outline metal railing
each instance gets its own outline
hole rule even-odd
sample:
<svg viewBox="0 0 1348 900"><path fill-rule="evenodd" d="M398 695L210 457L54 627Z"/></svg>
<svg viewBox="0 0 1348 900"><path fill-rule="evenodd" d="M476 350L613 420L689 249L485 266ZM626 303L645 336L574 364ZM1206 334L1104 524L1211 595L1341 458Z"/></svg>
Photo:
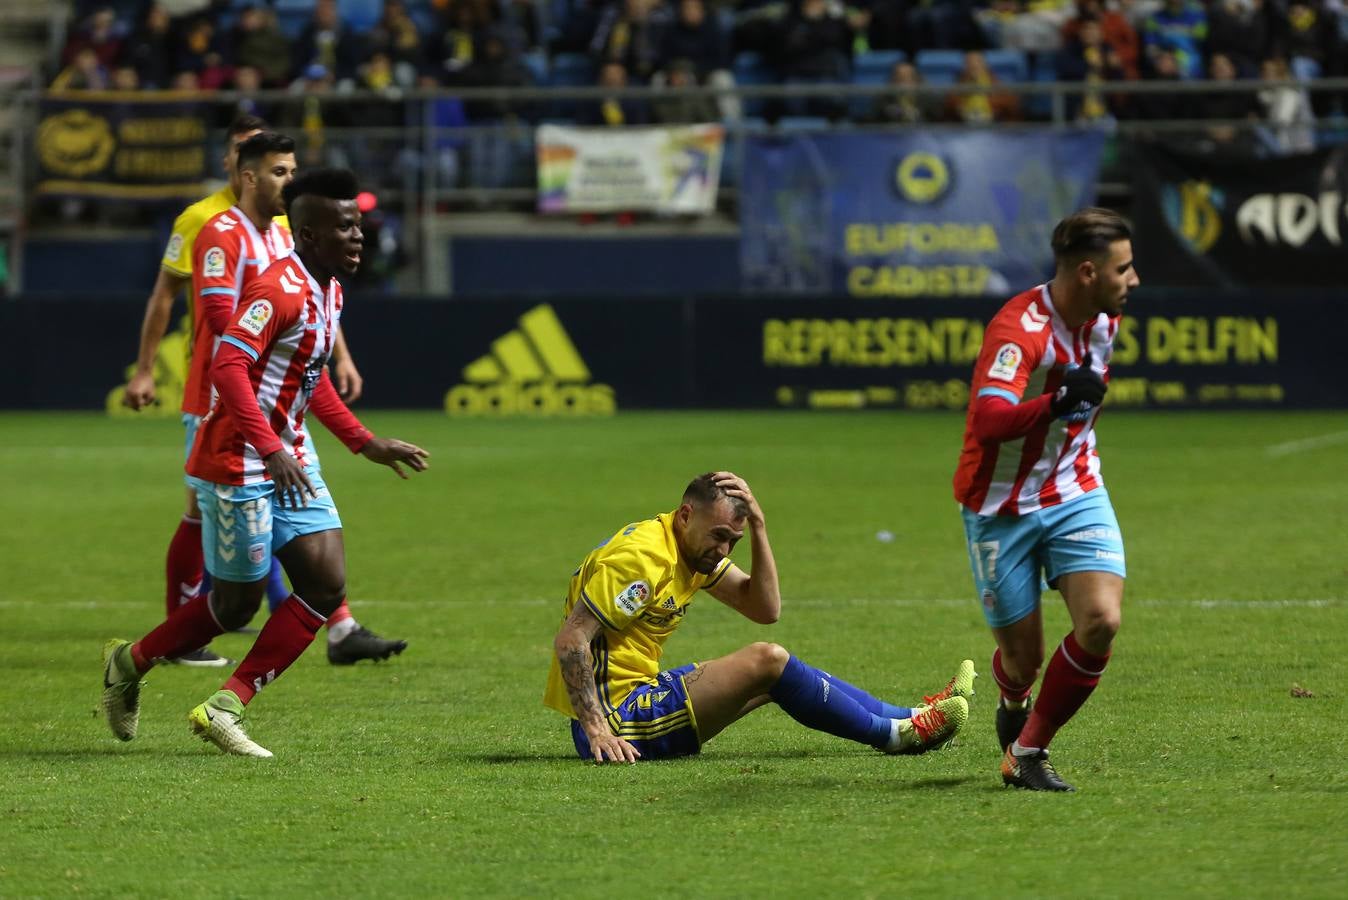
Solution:
<svg viewBox="0 0 1348 900"><path fill-rule="evenodd" d="M493 88L301 94L273 90L246 96L226 91L202 96L221 124L243 105L272 115L273 125L296 138L300 165L349 165L378 193L382 207L403 220L403 246L409 259L420 260L417 282L423 287L431 283L432 254L427 251L441 214L466 210L533 209L537 197L533 129L540 123L574 120L587 106L614 99L654 104L674 99L696 99L715 105L729 99L743 111L739 118L723 119L728 140L722 185L722 211L733 212L744 169L744 136L764 132L950 130L984 127L1001 129L1086 127L1106 129L1125 143L1136 140L1199 142L1218 131L1248 137L1251 150L1274 156L1279 150L1267 131L1276 127L1252 118L1230 119L1142 120L1123 117L1083 122L1069 116L1088 94L1115 105L1140 96L1248 94L1277 89L1304 91L1322 116L1294 127L1313 129L1317 143L1348 141L1348 79L1326 79L1313 82L1023 82L992 85L923 85L907 93L933 104L948 97L993 92L1019 96L1034 118L976 126L953 122L901 123L869 120L865 113L877 100L900 96L894 86L841 84L658 88ZM43 93L30 88L0 95L0 111L9 108L16 124L10 131L17 209L30 212L41 205L33 194L32 138ZM832 109L837 117L788 114L795 104L808 111L812 102ZM359 124L373 110L396 122L375 127ZM321 127L303 109L316 100ZM20 241L23 215L11 231ZM10 259L17 267L21 249L16 245ZM78 98L78 92L50 96Z"/></svg>

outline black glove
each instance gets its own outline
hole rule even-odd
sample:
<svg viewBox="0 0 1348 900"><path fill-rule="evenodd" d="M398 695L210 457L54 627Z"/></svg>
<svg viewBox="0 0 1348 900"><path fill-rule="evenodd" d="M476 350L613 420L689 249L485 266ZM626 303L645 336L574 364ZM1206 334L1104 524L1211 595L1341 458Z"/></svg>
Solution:
<svg viewBox="0 0 1348 900"><path fill-rule="evenodd" d="M1107 386L1100 375L1093 370L1091 354L1088 352L1080 365L1066 371L1061 385L1051 403L1051 411L1054 417L1060 417L1078 411L1082 403L1086 404L1086 410L1101 405L1107 390Z"/></svg>

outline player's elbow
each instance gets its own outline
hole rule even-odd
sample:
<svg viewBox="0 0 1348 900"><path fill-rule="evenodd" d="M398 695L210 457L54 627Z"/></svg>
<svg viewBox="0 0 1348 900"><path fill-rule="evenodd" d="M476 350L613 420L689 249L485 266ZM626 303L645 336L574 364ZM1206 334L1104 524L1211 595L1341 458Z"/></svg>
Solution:
<svg viewBox="0 0 1348 900"><path fill-rule="evenodd" d="M578 652L585 652L588 648L583 635L570 628L564 628L554 637L554 651L559 660Z"/></svg>

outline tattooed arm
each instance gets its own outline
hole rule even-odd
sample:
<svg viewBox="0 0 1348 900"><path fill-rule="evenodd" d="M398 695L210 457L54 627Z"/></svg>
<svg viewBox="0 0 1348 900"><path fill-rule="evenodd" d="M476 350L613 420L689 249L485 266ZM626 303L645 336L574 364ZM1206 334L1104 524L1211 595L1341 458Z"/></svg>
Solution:
<svg viewBox="0 0 1348 900"><path fill-rule="evenodd" d="M565 620L554 641L554 647L573 710L588 738L596 763L611 761L635 762L640 754L631 744L613 734L600 706L594 681L594 674L590 645L603 626L584 603L577 603L571 614Z"/></svg>

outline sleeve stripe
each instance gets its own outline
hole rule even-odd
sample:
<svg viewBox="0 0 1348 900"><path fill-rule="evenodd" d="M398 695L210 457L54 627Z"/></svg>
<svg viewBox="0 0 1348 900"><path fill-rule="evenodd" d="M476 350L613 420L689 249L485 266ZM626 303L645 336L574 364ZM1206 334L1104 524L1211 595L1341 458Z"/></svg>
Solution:
<svg viewBox="0 0 1348 900"><path fill-rule="evenodd" d="M236 338L227 335L221 338L222 343L227 343L247 353L255 362L259 357L258 351Z"/></svg>
<svg viewBox="0 0 1348 900"><path fill-rule="evenodd" d="M237 295L237 290L229 287L211 287L200 290L199 294L203 296L220 294Z"/></svg>
<svg viewBox="0 0 1348 900"><path fill-rule="evenodd" d="M612 623L603 613L599 611L595 605L584 591L582 591L581 600L587 607L600 621L605 627L611 630L616 631L620 630L617 626Z"/></svg>
<svg viewBox="0 0 1348 900"><path fill-rule="evenodd" d="M990 396L1000 397L1007 400L1013 404L1019 404L1022 398L1008 390L992 387L983 387L977 392L977 397Z"/></svg>
<svg viewBox="0 0 1348 900"><path fill-rule="evenodd" d="M720 581L733 565L731 561L727 559L724 566L719 573L716 573L712 579L703 586L703 590L709 589L716 585Z"/></svg>

